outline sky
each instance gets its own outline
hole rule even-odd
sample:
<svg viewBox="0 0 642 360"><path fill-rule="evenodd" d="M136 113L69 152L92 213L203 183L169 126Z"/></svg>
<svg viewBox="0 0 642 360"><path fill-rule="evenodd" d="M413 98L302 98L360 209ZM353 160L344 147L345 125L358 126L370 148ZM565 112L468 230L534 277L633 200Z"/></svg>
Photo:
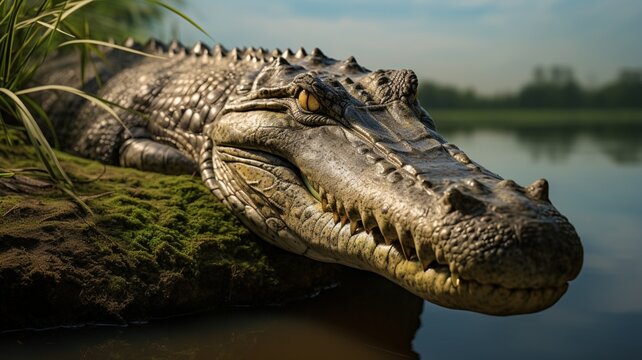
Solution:
<svg viewBox="0 0 642 360"><path fill-rule="evenodd" d="M212 39L175 17L168 16L177 36L186 44L201 40L207 43L221 42L226 47L261 46L267 48L319 48L327 55L340 60L352 55L364 66L372 70L380 68L405 68L414 70L420 79L474 89L481 93L494 94L514 91L530 79L535 66L565 65L573 68L579 81L588 86L598 86L616 77L621 68L642 68L642 0L418 0L404 1L382 0L332 0L320 1L298 0L230 0L226 1L186 0L180 8L203 27ZM168 30L165 37L173 33Z"/></svg>

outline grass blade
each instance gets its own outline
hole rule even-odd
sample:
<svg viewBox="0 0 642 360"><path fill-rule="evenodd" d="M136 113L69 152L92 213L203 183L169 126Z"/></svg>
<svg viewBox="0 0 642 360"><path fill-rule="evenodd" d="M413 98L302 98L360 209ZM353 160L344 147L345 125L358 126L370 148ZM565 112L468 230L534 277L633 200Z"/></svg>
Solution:
<svg viewBox="0 0 642 360"><path fill-rule="evenodd" d="M62 34L71 38L76 38L74 35L67 32L66 32L58 27L41 21L37 21L36 23L44 27Z"/></svg>
<svg viewBox="0 0 642 360"><path fill-rule="evenodd" d="M72 87L60 85L44 85L21 90L16 92L17 95L21 95L44 91L58 90L70 93L84 98L89 101L93 104L101 108L107 112L111 115L124 127L126 132L129 133L128 129L118 115L106 102L99 98L77 89Z"/></svg>
<svg viewBox="0 0 642 360"><path fill-rule="evenodd" d="M25 88L31 81L34 75L56 48L72 45L83 45L82 72L87 62L95 68L94 59L107 60L102 52L103 48L111 48L150 58L167 59L166 56L148 53L112 43L90 39L97 33L103 38L114 34L109 26L119 30L118 34L130 33L129 26L124 26L119 14L128 13L127 24L149 25L150 19L156 19L162 15L164 9L182 18L210 38L203 28L179 10L161 0L151 0L139 1L140 6L124 0L112 2L100 0L0 0L0 94L0 132L10 145L12 139L11 132L14 126L25 132L44 168L51 180L86 211L91 213L90 209L74 191L72 182L61 166L41 127L45 126L54 135L53 146L58 147L54 126L44 110L29 94L44 91L63 91L83 98L112 116L130 133L116 111L125 111L146 118L143 114L97 97L75 88L62 85L50 85ZM95 12L84 8L93 3L98 3ZM0 170L0 176L9 176L10 171ZM113 5L123 10L102 12L111 10ZM77 26L80 18L85 28ZM88 23L99 29L89 29Z"/></svg>
<svg viewBox="0 0 642 360"><path fill-rule="evenodd" d="M53 123L49 117L39 104L27 96L25 96L24 101L28 103L31 107L45 123L50 132L53 139L54 145L55 148L59 149L60 146Z"/></svg>
<svg viewBox="0 0 642 360"><path fill-rule="evenodd" d="M147 53L130 48L124 46L118 45L108 42L90 39L80 39L76 40L70 40L62 43L57 46L62 47L74 44L90 44L108 47L124 51L135 54L153 58L162 59L167 59L167 57L158 55L152 54Z"/></svg>
<svg viewBox="0 0 642 360"><path fill-rule="evenodd" d="M60 17L61 20L64 20L69 16L83 7L91 3L97 1L95 0L81 0L83 1L71 2L67 2L67 7Z"/></svg>
<svg viewBox="0 0 642 360"><path fill-rule="evenodd" d="M57 187L62 191L68 195L70 197L87 213L91 215L93 215L93 211L91 209L75 192L68 188L64 186L62 186L58 184Z"/></svg>
<svg viewBox="0 0 642 360"><path fill-rule="evenodd" d="M13 142L9 133L9 130L5 122L2 114L1 107L0 108L0 128L2 128L1 132L4 136L5 140L6 141L8 145L13 146Z"/></svg>
<svg viewBox="0 0 642 360"><path fill-rule="evenodd" d="M2 44L4 45L2 49L2 62L1 69L2 79L4 83L10 78L11 72L11 66L13 54L13 46L15 39L15 29L19 12L22 5L22 0L20 0L13 3L9 11L11 15L8 21L7 28L7 37Z"/></svg>
<svg viewBox="0 0 642 360"><path fill-rule="evenodd" d="M17 109L17 117L22 121L33 144L37 154L46 168L51 177L58 182L62 183L73 189L73 184L61 166L56 156L34 118L26 106L21 100L17 94L5 88L0 88L0 93L5 95L13 102Z"/></svg>

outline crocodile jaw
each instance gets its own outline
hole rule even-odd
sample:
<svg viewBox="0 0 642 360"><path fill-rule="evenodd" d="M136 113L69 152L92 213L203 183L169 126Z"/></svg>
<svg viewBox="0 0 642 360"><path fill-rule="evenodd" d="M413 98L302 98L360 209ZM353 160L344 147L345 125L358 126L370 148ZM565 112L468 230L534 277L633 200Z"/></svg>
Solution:
<svg viewBox="0 0 642 360"><path fill-rule="evenodd" d="M389 175L367 173L369 169L380 172L376 165L366 165L353 173L333 179L305 176L305 183L311 195L319 194L319 199L303 196L306 201L299 204L286 221L303 239L314 239L308 256L375 272L389 279L426 300L447 307L497 315L505 315L536 312L553 305L565 292L569 281L577 276L582 262L581 243L572 226L546 199L533 199L533 194L511 182L483 174L469 175L479 178L473 184L486 188L485 192L471 189L470 179L462 178L459 184L435 181L430 192L421 183L412 185L401 180L392 182ZM453 188L480 204L452 204ZM357 145L351 154L345 147L340 150L348 158L358 160L362 148ZM342 182L341 178L358 179L357 173L372 181L354 184ZM329 175L339 164L330 164L324 173ZM308 159L307 164L328 163L317 159ZM345 137L353 144L359 142L346 133ZM452 158L452 168L462 164ZM366 191L369 186L379 190ZM433 180L444 175L434 174ZM465 208L479 205L475 210ZM335 143L332 148L341 148Z"/></svg>
<svg viewBox="0 0 642 360"><path fill-rule="evenodd" d="M296 226L301 239L310 239L305 255L318 260L337 263L377 273L394 282L420 297L439 305L455 309L461 309L495 315L509 315L536 312L550 307L564 294L568 286L567 282L561 278L555 285L529 288L525 286L512 288L490 283L485 284L472 279L465 279L455 264L447 260L444 252L438 253L439 262L435 259L426 266L417 256L413 249L406 250L398 240L389 244L382 240L379 228L370 232L357 228L356 233L351 226L352 222L348 221L342 224L341 220L337 221L337 214L322 207L313 197L309 196L299 204L303 210L291 212L285 223ZM438 242L439 231L430 231L427 225L427 238L419 236L412 241L431 247Z"/></svg>
<svg viewBox="0 0 642 360"><path fill-rule="evenodd" d="M462 208L452 210L457 194L471 200L470 192L474 184L455 191L450 180L434 184L429 192L420 182L393 181L377 163L369 164L358 136L336 126L291 130L285 138L279 132L265 133L266 129L243 130L240 118L231 115L225 120L235 124L236 134L252 134L255 143L246 138L242 145L226 143L229 133L215 133L213 137L218 143L213 151L220 188L227 188L227 194L219 195L249 227L277 246L321 261L334 262L378 273L421 297L439 305L497 315L537 312L554 304L566 290L568 281L575 277L581 266L581 246L574 231L547 201L531 199L521 190L486 171L476 174L479 183L494 190L474 197L483 205L484 211L471 213ZM559 222L564 226L553 226L542 238L561 238L543 242L531 237L525 239L518 229L539 223ZM572 256L555 261L556 247L538 249L556 243L567 244ZM453 171L467 171L455 157L451 156ZM432 149L447 157L451 155L440 144ZM518 253L525 243L536 256ZM475 235L458 228L483 229ZM279 147L269 144L278 140ZM567 229L566 233L558 232L559 228ZM267 142L263 146L256 139ZM511 231L497 231L504 227ZM444 175L436 173L434 179ZM514 260L506 261L512 255Z"/></svg>

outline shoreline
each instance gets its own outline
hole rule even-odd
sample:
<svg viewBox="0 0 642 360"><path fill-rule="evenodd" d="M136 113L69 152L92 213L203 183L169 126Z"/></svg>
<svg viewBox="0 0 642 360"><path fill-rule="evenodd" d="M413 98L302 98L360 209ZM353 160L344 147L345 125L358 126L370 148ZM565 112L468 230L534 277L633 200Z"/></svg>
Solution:
<svg viewBox="0 0 642 360"><path fill-rule="evenodd" d="M289 253L265 243L245 228L206 188L198 177L164 175L110 166L57 152L63 167L73 179L78 193L92 209L94 215L85 215L78 205L34 172L16 171L14 176L0 177L0 297L0 330L38 328L97 323L119 324L237 305L263 305L287 302L307 297L339 282L343 267L319 262ZM0 169L20 169L41 166L28 145L0 145Z"/></svg>
<svg viewBox="0 0 642 360"><path fill-rule="evenodd" d="M524 128L578 128L587 129L610 128L642 129L642 109L611 109L599 108L593 109L587 108L565 109L521 109L517 108L479 109L450 109L443 108L428 110L435 121L438 129L462 128L467 127L473 128L486 127L519 129Z"/></svg>

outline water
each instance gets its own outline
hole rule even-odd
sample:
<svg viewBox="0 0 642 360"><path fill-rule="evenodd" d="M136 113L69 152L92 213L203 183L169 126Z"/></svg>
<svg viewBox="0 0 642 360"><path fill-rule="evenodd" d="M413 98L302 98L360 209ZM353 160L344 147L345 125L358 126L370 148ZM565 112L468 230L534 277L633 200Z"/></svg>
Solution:
<svg viewBox="0 0 642 360"><path fill-rule="evenodd" d="M449 140L457 144L474 159L508 178L512 178L521 184L527 184L540 177L546 177L551 183L550 196L557 208L571 220L581 237L585 252L585 263L579 278L572 283L566 295L552 308L536 314L504 318L497 318L461 312L453 312L426 305L422 317L422 327L418 330L413 345L418 353L433 356L538 359L597 358L642 358L642 348L637 336L642 332L642 264L639 257L642 252L642 193L639 189L642 178L642 143L639 130L627 130L606 132L578 131L562 134L552 129L548 138L541 133L478 130L468 133L455 131L446 134ZM437 336L431 336L429 323L440 330Z"/></svg>
<svg viewBox="0 0 642 360"><path fill-rule="evenodd" d="M219 312L195 314L181 318L152 321L148 324L125 327L91 327L10 334L0 338L0 355L3 359L24 358L156 358L160 359L241 358L310 358L314 359L343 358L389 359L408 358L450 358L563 359L642 358L642 345L639 340L642 329L642 241L642 193L639 189L642 177L642 143L639 130L587 131L510 131L477 129L465 132L451 129L443 132L450 141L458 145L474 159L507 178L511 178L523 185L543 176L551 182L551 198L560 211L569 217L578 230L585 249L585 263L579 278L572 283L566 295L553 307L540 313L502 318L446 309L424 302L383 280L368 274L353 274L343 287L325 292L317 298L280 307L230 309Z"/></svg>

